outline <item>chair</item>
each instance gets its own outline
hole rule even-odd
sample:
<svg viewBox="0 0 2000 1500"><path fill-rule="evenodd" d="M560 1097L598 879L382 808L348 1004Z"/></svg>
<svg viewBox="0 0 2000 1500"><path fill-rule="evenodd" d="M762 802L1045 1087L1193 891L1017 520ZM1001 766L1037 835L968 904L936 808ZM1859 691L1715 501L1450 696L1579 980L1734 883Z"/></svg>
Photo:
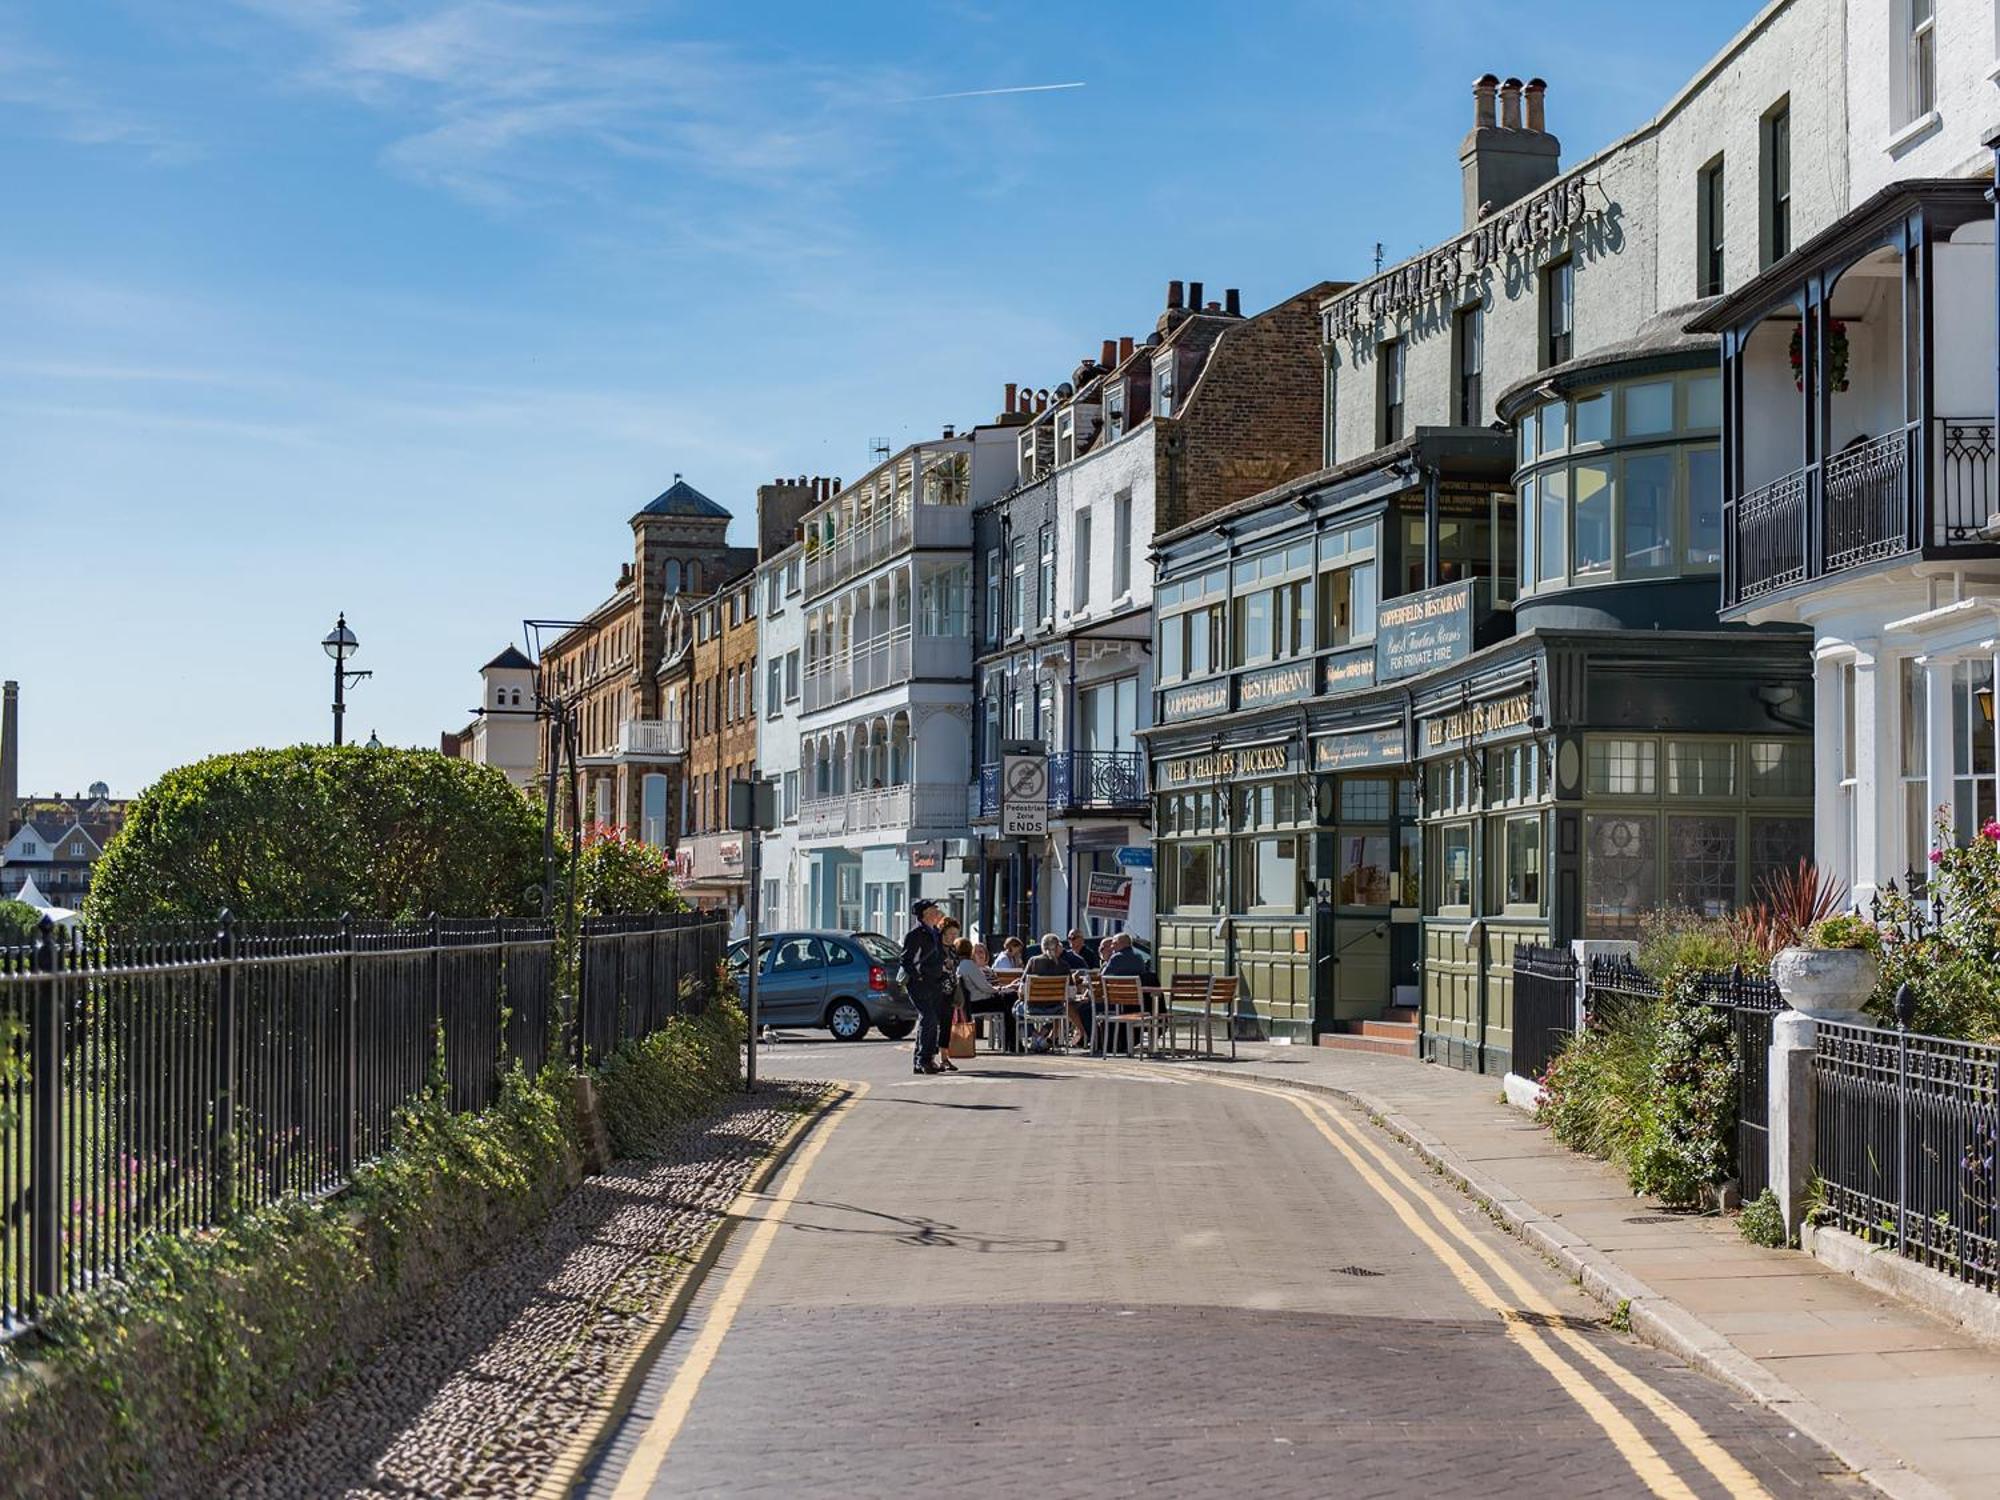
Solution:
<svg viewBox="0 0 2000 1500"><path fill-rule="evenodd" d="M1167 997L1169 1040L1171 1046L1175 1025L1185 1018L1189 1034L1189 1052L1194 1053L1196 1036L1208 1013L1210 978L1207 974L1177 973L1171 977L1170 992Z"/></svg>
<svg viewBox="0 0 2000 1500"><path fill-rule="evenodd" d="M1205 1018L1220 1010L1228 1031L1232 1061L1236 1059L1236 1024L1239 977L1235 975L1212 976L1209 984L1208 1001ZM1212 1028L1208 1034L1212 1053Z"/></svg>
<svg viewBox="0 0 2000 1500"><path fill-rule="evenodd" d="M1052 1035L1056 1046L1066 1045L1064 1034L1068 1014L1069 982L1065 976L1028 975L1022 982L1021 1016L1023 1024L1019 1029L1018 1043L1024 1050L1027 1044L1027 1025L1037 1022L1053 1022Z"/></svg>
<svg viewBox="0 0 2000 1500"><path fill-rule="evenodd" d="M1158 1052L1161 1025L1167 1018L1160 996L1147 997L1137 976L1115 976L1102 979L1103 996L1094 1029L1093 1044L1093 1050L1101 1054L1107 1049L1109 1036L1116 1030L1125 1030L1137 1047L1143 1034L1145 1050Z"/></svg>

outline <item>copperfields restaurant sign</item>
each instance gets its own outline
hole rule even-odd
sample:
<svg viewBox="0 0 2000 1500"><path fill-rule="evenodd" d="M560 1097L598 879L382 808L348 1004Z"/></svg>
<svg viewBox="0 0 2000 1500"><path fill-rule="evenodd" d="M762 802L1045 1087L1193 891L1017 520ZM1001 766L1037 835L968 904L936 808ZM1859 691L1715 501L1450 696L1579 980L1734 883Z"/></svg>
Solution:
<svg viewBox="0 0 2000 1500"><path fill-rule="evenodd" d="M1587 182L1580 176L1561 181L1484 221L1469 232L1388 272L1327 305L1322 318L1326 340L1359 335L1383 320L1430 304L1451 294L1492 265L1545 248L1559 236L1587 218Z"/></svg>
<svg viewBox="0 0 2000 1500"><path fill-rule="evenodd" d="M1234 750L1217 750L1203 755L1168 759L1160 763L1166 785L1185 785L1226 781L1238 776L1268 774L1287 770L1291 759L1291 742Z"/></svg>
<svg viewBox="0 0 2000 1500"><path fill-rule="evenodd" d="M1469 579L1389 600L1378 606L1375 678L1385 682L1430 671L1464 658L1473 648L1483 590L1477 587L1483 580Z"/></svg>
<svg viewBox="0 0 2000 1500"><path fill-rule="evenodd" d="M1160 721L1167 723L1229 711L1230 703L1228 678L1217 679L1164 690L1160 695Z"/></svg>
<svg viewBox="0 0 2000 1500"><path fill-rule="evenodd" d="M1242 675L1237 682L1238 707L1244 709L1309 697L1313 690L1313 664L1308 660L1276 668Z"/></svg>

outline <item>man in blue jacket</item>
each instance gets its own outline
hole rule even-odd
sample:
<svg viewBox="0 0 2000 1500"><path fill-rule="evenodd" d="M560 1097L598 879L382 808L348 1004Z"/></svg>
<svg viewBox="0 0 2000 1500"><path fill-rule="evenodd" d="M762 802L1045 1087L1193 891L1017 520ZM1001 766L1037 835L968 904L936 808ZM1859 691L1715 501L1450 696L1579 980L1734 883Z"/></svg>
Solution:
<svg viewBox="0 0 2000 1500"><path fill-rule="evenodd" d="M939 931L946 915L937 903L923 898L912 908L916 923L904 940L900 968L911 1001L918 1013L918 1026L913 1046L913 1072L920 1075L943 1072L936 1059L940 1046L946 999L947 960Z"/></svg>

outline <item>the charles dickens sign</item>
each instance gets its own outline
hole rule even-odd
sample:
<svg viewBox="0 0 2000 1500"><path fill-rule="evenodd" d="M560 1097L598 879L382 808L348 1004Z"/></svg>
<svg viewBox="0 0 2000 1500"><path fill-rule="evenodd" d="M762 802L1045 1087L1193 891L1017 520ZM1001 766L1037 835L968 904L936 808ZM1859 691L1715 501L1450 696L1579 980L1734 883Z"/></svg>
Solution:
<svg viewBox="0 0 2000 1500"><path fill-rule="evenodd" d="M1472 704L1428 721L1424 725L1425 750L1434 751L1475 743L1528 725L1533 715L1534 694L1531 688L1505 698Z"/></svg>
<svg viewBox="0 0 2000 1500"><path fill-rule="evenodd" d="M1324 329L1327 340L1355 336L1390 317L1422 307L1451 294L1492 265L1537 252L1587 218L1587 182L1579 176L1555 184L1491 218L1464 235L1382 275L1324 308Z"/></svg>
<svg viewBox="0 0 2000 1500"><path fill-rule="evenodd" d="M1204 755L1167 760L1162 763L1166 785L1184 785L1226 781L1239 776L1282 772L1289 766L1291 745L1287 743L1235 750L1220 750Z"/></svg>

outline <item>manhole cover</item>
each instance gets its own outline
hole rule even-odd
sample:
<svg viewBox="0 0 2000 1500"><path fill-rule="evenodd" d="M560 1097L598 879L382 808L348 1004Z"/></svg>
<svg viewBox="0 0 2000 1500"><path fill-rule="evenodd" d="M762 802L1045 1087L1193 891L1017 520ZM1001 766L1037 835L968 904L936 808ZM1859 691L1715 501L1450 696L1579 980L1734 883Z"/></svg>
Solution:
<svg viewBox="0 0 2000 1500"><path fill-rule="evenodd" d="M1380 1277L1386 1273L1357 1265L1348 1265L1342 1267L1334 1268L1333 1274L1362 1278L1371 1278Z"/></svg>

